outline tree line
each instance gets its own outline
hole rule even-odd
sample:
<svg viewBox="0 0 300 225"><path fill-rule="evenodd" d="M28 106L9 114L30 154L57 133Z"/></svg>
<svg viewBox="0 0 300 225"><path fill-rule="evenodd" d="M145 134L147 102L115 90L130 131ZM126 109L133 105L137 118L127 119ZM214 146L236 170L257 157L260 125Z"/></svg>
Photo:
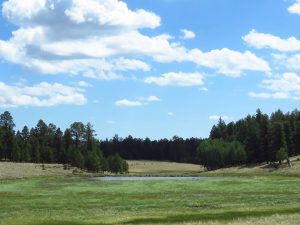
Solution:
<svg viewBox="0 0 300 225"><path fill-rule="evenodd" d="M227 124L220 118L219 122L212 127L209 138L208 143L198 146L198 156L201 163L203 164L203 155L201 159L201 154L207 150L207 144L212 149L217 145L223 146L222 142L228 143L235 142L241 144L243 148L239 147L241 154L245 154L245 157L238 163L247 163L274 162L279 162L292 156L299 155L300 153L300 112L296 109L291 112L283 113L280 109L270 115L263 114L259 108L254 115L249 115L246 117L235 122L231 122ZM220 151L223 154L221 163L216 163L216 167L228 166L234 164L234 163L225 160L226 148L219 147L218 149L224 149ZM216 155L215 161L220 152L211 153L216 150L211 150L209 154ZM216 142L211 142L213 140Z"/></svg>
<svg viewBox="0 0 300 225"><path fill-rule="evenodd" d="M123 159L171 161L177 162L200 163L211 169L222 167L263 162L280 162L288 157L300 154L300 112L296 110L286 113L278 110L269 116L258 109L254 115L250 115L235 122L226 123L220 118L217 124L212 127L209 138L205 140L198 138L189 138L185 139L175 136L171 139L150 140L149 138L142 139L129 136L125 138L121 138L117 135L110 139L102 140L97 140L92 125L75 122L63 132L52 123L46 124L43 120L39 120L36 127L30 129L26 126L20 131L15 132L13 118L7 111L0 115L0 159L25 162L63 163L72 165L88 170L97 171L124 172L128 171L128 165Z"/></svg>
<svg viewBox="0 0 300 225"><path fill-rule="evenodd" d="M108 155L105 158L100 148L100 143L95 137L95 132L92 125L88 122L86 125L81 122L75 122L71 124L69 128L62 132L60 128L53 124L46 124L43 120L39 120L36 127L30 129L26 126L20 131L15 132L15 126L13 118L9 112L6 111L0 115L0 159L18 162L49 163L58 163L67 164L91 171L100 172L108 171L115 173L124 173L128 172L128 165L126 161L121 158L118 154Z"/></svg>
<svg viewBox="0 0 300 225"><path fill-rule="evenodd" d="M178 162L193 163L197 163L197 148L202 140L198 138L189 138L185 139L175 136L171 139L150 140L149 138L142 139L140 138L135 138L130 135L125 138L120 138L117 134L112 138L101 141L101 148L105 156L112 155L118 153L122 158L134 160L148 160L169 161Z"/></svg>

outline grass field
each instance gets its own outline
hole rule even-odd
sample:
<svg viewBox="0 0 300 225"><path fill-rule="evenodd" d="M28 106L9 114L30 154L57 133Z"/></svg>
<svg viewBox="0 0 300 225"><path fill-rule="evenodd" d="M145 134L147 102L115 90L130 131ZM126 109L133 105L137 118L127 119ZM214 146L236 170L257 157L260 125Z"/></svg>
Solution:
<svg viewBox="0 0 300 225"><path fill-rule="evenodd" d="M200 175L200 173L204 171L204 168L199 165L193 164L178 163L172 162L147 161L128 160L130 161L127 161L129 165L129 173L130 175L153 176L160 175L158 176L167 175L178 175L182 176L187 175Z"/></svg>
<svg viewBox="0 0 300 225"><path fill-rule="evenodd" d="M295 225L300 223L300 183L299 168L300 162L295 157L292 161L293 167L289 168L284 166L274 171L264 165L252 167L229 168L211 172L206 172L199 166L195 165L145 161L129 161L131 175L157 175L161 174L196 175L202 174L207 175L214 174L214 178L207 180L189 180L107 181L96 181L86 177L72 176L72 170L63 170L62 165L46 165L44 170L41 165L27 164L0 163L0 225L64 225L139 224L169 224L188 225L201 224L214 225L218 224L247 225L253 224L264 225Z"/></svg>
<svg viewBox="0 0 300 225"><path fill-rule="evenodd" d="M297 224L300 220L300 178L290 177L261 177L237 177L217 178L201 181L196 180L182 181L177 180L157 181L95 181L88 178L72 177L48 177L11 180L0 180L0 225L70 225L107 224L197 224L246 224Z"/></svg>

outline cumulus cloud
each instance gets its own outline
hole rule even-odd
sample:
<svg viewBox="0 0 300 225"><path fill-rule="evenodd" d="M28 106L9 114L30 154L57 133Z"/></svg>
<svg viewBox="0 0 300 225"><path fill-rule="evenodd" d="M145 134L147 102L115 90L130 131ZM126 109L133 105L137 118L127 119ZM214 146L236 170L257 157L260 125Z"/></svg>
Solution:
<svg viewBox="0 0 300 225"><path fill-rule="evenodd" d="M185 29L181 29L182 36L180 38L185 40L188 39L193 39L197 36L196 35L193 31Z"/></svg>
<svg viewBox="0 0 300 225"><path fill-rule="evenodd" d="M271 34L259 33L254 30L253 30L243 37L243 39L248 45L258 49L268 48L284 52L299 51L300 49L300 41L294 37L290 37L286 39L283 39L279 37L275 36Z"/></svg>
<svg viewBox="0 0 300 225"><path fill-rule="evenodd" d="M29 106L46 107L60 105L64 104L71 105L83 105L87 103L87 99L82 92L82 90L72 87L57 83L52 84L45 82L39 84L34 86L16 86L8 85L0 81L0 108L7 108L25 106Z"/></svg>
<svg viewBox="0 0 300 225"><path fill-rule="evenodd" d="M132 38L144 37L138 31L138 29L147 28L153 29L160 25L160 17L153 13L140 9L134 11L130 10L124 2L117 0L89 0L85 1L73 0L29 0L25 2L16 0L8 0L3 3L2 12L3 16L10 22L20 28L12 32L12 37L6 41L0 40L0 56L6 60L13 63L22 65L30 69L36 70L43 73L50 74L67 73L71 75L82 74L89 77L106 80L123 78L117 71L138 70L149 71L150 67L146 62L130 57L131 58L122 57L128 53L132 53L128 39Z"/></svg>
<svg viewBox="0 0 300 225"><path fill-rule="evenodd" d="M224 48L220 50L213 50L209 52L204 53L199 50L192 50L190 53L192 59L196 64L217 70L217 72L223 74L234 77L238 77L245 71L259 71L269 73L271 70L268 63L264 60L258 57L254 54L249 51L246 51L243 53Z"/></svg>
<svg viewBox="0 0 300 225"><path fill-rule="evenodd" d="M222 74L233 76L239 76L245 71L269 72L270 68L267 62L248 51L244 53L228 49L220 49L203 52L199 49L187 49L179 43L174 43L169 35L165 34L154 36L148 36L141 33L139 29L154 29L160 26L160 17L154 13L142 9L130 10L125 2L118 0L31 0L25 1L13 0L3 2L2 13L6 19L19 28L12 32L10 40L0 40L0 58L12 63L19 64L30 69L47 74L58 74L81 75L92 78L106 80L119 79L123 77L121 72L133 70L150 71L152 67L144 60L152 60L159 63L184 62L191 62L197 65L210 68ZM193 36L191 32L185 30L184 37L189 38Z"/></svg>
<svg viewBox="0 0 300 225"><path fill-rule="evenodd" d="M143 103L139 101L131 101L127 99L121 99L123 100L119 100L115 102L115 105L119 107L138 107L143 105Z"/></svg>
<svg viewBox="0 0 300 225"><path fill-rule="evenodd" d="M300 15L300 0L296 0L295 3L288 8L288 11L293 14L297 14Z"/></svg>
<svg viewBox="0 0 300 225"><path fill-rule="evenodd" d="M213 120L216 121L220 119L220 118L225 121L230 120L232 120L232 117L226 116L215 115L211 115L210 117L209 115L209 120Z"/></svg>
<svg viewBox="0 0 300 225"><path fill-rule="evenodd" d="M162 76L158 77L148 77L145 79L145 83L150 84L155 84L161 86L177 86L181 87L194 86L202 85L203 84L203 80L204 78L202 74L198 73L186 73L178 72L180 73L171 72L169 73L163 74Z"/></svg>
<svg viewBox="0 0 300 225"><path fill-rule="evenodd" d="M268 99L266 98L281 99L289 99L300 100L300 76L295 73L285 73L275 78L263 80L260 86L262 88L268 91L269 92L260 92L262 93L250 92L248 93L250 97L259 98L263 98Z"/></svg>

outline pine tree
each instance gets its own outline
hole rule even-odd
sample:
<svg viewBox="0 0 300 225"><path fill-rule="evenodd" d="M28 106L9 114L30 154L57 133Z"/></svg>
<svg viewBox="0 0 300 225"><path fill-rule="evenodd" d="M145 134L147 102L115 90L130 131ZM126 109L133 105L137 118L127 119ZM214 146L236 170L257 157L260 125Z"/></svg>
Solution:
<svg viewBox="0 0 300 225"><path fill-rule="evenodd" d="M4 113L0 115L0 126L2 129L2 134L3 132L2 139L2 153L1 158L4 158L5 160L10 159L12 158L12 154L14 146L14 136L15 134L14 129L15 125L13 119L13 118L9 112L7 111L4 112Z"/></svg>

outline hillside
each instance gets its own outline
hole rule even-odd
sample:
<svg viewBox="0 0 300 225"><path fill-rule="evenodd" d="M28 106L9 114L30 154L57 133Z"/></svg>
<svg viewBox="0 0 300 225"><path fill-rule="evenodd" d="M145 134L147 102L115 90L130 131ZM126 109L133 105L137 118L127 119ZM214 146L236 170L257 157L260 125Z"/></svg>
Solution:
<svg viewBox="0 0 300 225"><path fill-rule="evenodd" d="M285 163L284 163L277 168L274 167L266 163L263 163L250 166L245 166L233 167L218 169L219 170L207 171L202 174L204 174L210 176L210 175L225 176L234 176L239 175L237 176L248 175L279 175L296 176L300 176L300 156L295 156L297 157L291 157L290 159L291 163L291 167L290 167Z"/></svg>

